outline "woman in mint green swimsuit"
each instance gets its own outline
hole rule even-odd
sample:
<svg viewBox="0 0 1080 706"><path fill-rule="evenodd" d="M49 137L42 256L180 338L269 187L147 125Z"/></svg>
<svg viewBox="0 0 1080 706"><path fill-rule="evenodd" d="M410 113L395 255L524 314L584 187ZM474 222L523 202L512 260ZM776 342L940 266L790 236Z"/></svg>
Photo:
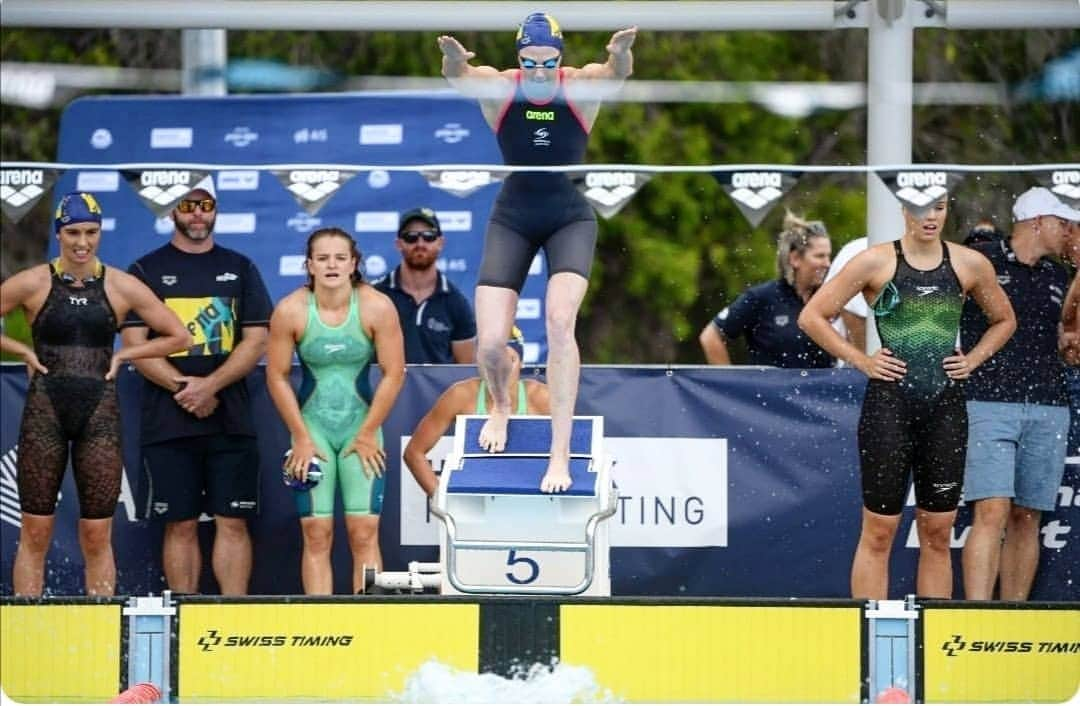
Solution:
<svg viewBox="0 0 1080 706"><path fill-rule="evenodd" d="M385 459L380 428L404 382L404 350L398 315L391 301L363 280L358 268L361 256L351 235L334 227L313 232L307 243L308 284L282 299L271 318L266 382L271 396L293 439L285 470L303 479L313 458L319 457L323 473L322 481L311 490L295 491L303 536L302 579L306 594L332 594L331 554L335 492L340 486L353 561L353 592L360 590L364 566L382 568L378 542L378 517L381 510ZM289 380L294 351L302 365L302 383L295 394ZM373 392L367 379L373 356L377 357L383 376Z"/></svg>

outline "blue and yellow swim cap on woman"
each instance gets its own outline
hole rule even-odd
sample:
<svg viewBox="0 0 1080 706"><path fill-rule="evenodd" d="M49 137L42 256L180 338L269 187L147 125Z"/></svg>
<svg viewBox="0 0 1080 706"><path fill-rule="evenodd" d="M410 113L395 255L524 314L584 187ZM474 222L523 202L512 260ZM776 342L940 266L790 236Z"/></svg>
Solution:
<svg viewBox="0 0 1080 706"><path fill-rule="evenodd" d="M523 48L531 46L545 46L557 48L561 53L563 46L562 31L557 21L548 13L536 12L527 16L518 29L516 36L516 46L519 51Z"/></svg>
<svg viewBox="0 0 1080 706"><path fill-rule="evenodd" d="M62 227L73 223L92 222L100 225L102 221L102 209L92 194L84 192L72 192L62 196L55 213L55 228L58 233Z"/></svg>

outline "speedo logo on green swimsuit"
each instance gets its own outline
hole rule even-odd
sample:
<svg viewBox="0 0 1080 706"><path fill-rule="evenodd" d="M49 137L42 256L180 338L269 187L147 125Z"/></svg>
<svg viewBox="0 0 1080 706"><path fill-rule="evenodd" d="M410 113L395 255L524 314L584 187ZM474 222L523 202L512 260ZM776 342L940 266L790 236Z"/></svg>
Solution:
<svg viewBox="0 0 1080 706"><path fill-rule="evenodd" d="M527 109L525 112L525 116L527 120L549 121L555 121L555 111L551 110L539 110Z"/></svg>

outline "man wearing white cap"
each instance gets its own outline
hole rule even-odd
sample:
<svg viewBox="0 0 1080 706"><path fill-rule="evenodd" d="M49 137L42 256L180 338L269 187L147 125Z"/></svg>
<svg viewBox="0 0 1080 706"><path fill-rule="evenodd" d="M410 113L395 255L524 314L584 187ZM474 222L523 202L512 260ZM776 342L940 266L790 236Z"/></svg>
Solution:
<svg viewBox="0 0 1080 706"><path fill-rule="evenodd" d="M258 459L254 425L245 379L263 355L272 307L270 296L254 263L242 254L214 243L217 204L212 177L207 177L177 203L171 214L175 226L171 241L134 262L129 271L148 285L184 323L195 339L190 349L166 358L145 359L135 366L148 382L143 389L141 436L143 459L139 486L140 510L147 519L165 522L162 563L169 588L177 593L197 592L202 562L198 539L198 519L204 511L214 516L215 530L212 564L221 592L226 595L246 594L252 565L252 548L246 520L258 512ZM129 318L122 329L125 346L147 339L146 323Z"/></svg>
<svg viewBox="0 0 1080 706"><path fill-rule="evenodd" d="M1000 600L1025 601L1031 590L1039 558L1041 512L1053 510L1064 469L1070 414L1063 364L1059 352L1058 328L1068 281L1067 270L1048 256L1065 254L1069 232L1080 218L1080 212L1063 204L1046 188L1034 187L1019 195L1013 207L1014 224L1010 238L973 245L993 263L998 279L1016 312L1017 332L1000 351L972 374L966 385L969 430L964 489L965 501L974 504L973 523L963 551L964 588L967 599L991 599L1000 576ZM969 300L964 307L961 334L964 347L980 337L987 324L977 304Z"/></svg>

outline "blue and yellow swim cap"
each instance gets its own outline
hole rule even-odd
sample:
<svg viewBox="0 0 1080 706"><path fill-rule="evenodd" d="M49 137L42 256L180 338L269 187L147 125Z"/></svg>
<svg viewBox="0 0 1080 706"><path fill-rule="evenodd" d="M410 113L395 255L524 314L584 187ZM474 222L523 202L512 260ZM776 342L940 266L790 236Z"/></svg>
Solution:
<svg viewBox="0 0 1080 706"><path fill-rule="evenodd" d="M58 233L63 226L73 223L90 222L101 224L102 220L102 209L92 194L84 192L72 192L62 196L55 213L55 228Z"/></svg>
<svg viewBox="0 0 1080 706"><path fill-rule="evenodd" d="M562 31L557 21L549 14L536 11L528 16L519 27L516 36L516 46L519 51L523 48L531 46L545 46L557 48L561 52L563 48Z"/></svg>
<svg viewBox="0 0 1080 706"><path fill-rule="evenodd" d="M514 325L511 330L509 338L507 342L507 346L517 352L520 361L524 362L524 337L520 328Z"/></svg>

